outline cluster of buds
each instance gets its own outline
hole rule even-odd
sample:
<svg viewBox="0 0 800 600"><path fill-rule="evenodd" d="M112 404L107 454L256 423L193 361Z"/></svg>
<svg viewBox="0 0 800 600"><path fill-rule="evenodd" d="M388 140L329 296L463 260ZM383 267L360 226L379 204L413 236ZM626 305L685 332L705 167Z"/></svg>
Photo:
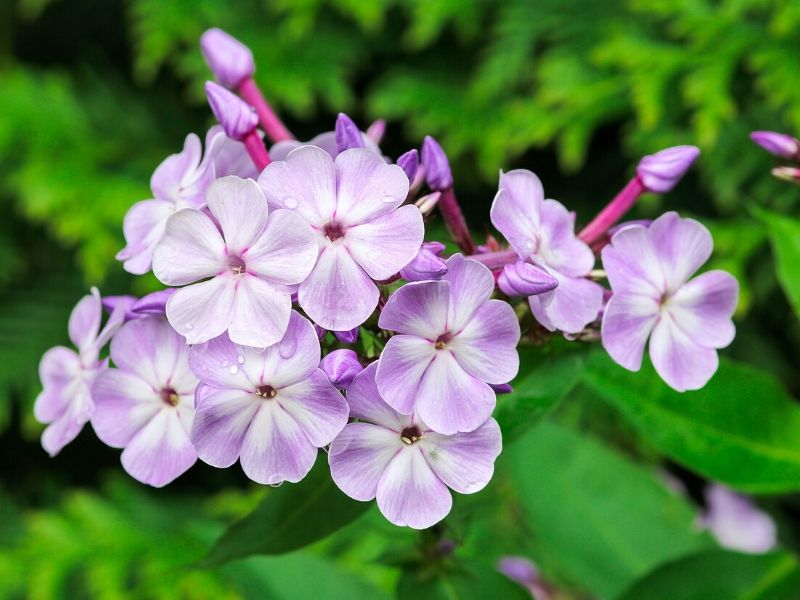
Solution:
<svg viewBox="0 0 800 600"><path fill-rule="evenodd" d="M641 194L670 192L699 154L694 146L673 147L642 159L631 182L577 235L574 214L555 200L546 199L539 178L528 169L502 173L489 217L508 245L492 237L477 245L459 206L448 156L433 137L393 161L379 151L385 125L380 120L363 132L348 116L340 114L333 129L305 142L296 141L263 97L254 80L254 60L248 48L216 28L205 33L200 45L217 81L205 84L209 103L219 123L206 134L204 151L198 136L190 133L181 152L165 159L151 179L153 198L133 204L124 220L125 247L117 256L131 274L153 273L166 288L140 299L125 296L101 298L96 290L79 302L69 322L69 334L78 352L60 346L46 353L39 367L44 388L35 405L36 418L48 425L41 441L54 456L90 422L100 440L122 450L122 466L137 480L157 487L169 483L199 460L223 469L238 462L250 480L272 485L303 480L325 447L333 480L344 493L360 501L376 500L381 512L394 524L424 529L442 520L451 509L451 490L468 495L488 485L502 445L500 428L492 416L499 393L508 392L519 368L518 344L532 319L539 341L557 331L573 340L600 340L613 359L628 370L639 370L647 341L654 366L664 380L677 391L701 388L717 369L717 350L733 340L737 282L729 274L714 270L692 278L712 253L712 239L704 225L670 211L651 222L619 222ZM425 224L438 209L459 251L447 255L445 243L425 239ZM101 332L103 306L111 314ZM110 341L109 358L100 356Z"/></svg>
<svg viewBox="0 0 800 600"><path fill-rule="evenodd" d="M794 183L800 186L800 140L792 136L781 133L769 131L756 131L751 133L751 140L778 158L790 161L793 165L783 165L772 168L772 173L776 178Z"/></svg>

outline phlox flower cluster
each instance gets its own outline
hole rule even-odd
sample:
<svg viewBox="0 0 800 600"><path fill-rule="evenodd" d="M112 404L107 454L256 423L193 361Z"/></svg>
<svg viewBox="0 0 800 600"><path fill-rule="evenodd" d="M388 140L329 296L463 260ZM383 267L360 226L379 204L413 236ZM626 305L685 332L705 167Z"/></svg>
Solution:
<svg viewBox="0 0 800 600"><path fill-rule="evenodd" d="M135 479L158 488L176 479L199 460L219 469L238 464L254 482L272 485L302 481L317 460L328 460L333 481L346 495L363 502L375 499L382 514L394 524L424 529L444 519L452 504L452 492L471 495L489 484L502 443L500 427L492 417L500 393L509 392L520 367L517 346L562 335L578 343L599 340L619 366L638 371L648 339L652 363L666 383L679 391L701 388L717 369L717 350L733 340L737 283L725 272L710 271L694 276L711 255L712 237L701 223L670 212L650 222L617 223L642 193L668 193L698 156L696 147L674 147L644 158L631 182L587 226L576 233L576 215L558 201L545 198L542 182L529 170L502 172L488 218L501 236L477 243L461 212L447 154L433 137L394 160L380 151L386 125L379 120L364 131L342 113L333 128L304 143L295 139L257 89L251 51L216 28L202 35L201 49L217 80L206 85L209 104L218 122L204 137L188 134L182 151L159 164L151 180L152 198L133 203L122 225L126 244L117 257L130 274L153 273L165 288L142 298L90 294L78 302L69 321L69 337L77 350L59 347L47 351L39 368L44 388L35 405L35 417L48 424L41 441L51 455L57 454L89 422L102 442L121 450L122 467ZM441 217L450 239L426 239L426 222ZM110 315L101 329L103 306Z"/></svg>

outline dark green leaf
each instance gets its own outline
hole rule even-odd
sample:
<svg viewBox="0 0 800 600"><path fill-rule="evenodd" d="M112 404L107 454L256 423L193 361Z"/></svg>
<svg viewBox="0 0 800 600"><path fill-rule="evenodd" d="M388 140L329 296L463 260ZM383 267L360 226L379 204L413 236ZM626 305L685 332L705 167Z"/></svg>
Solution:
<svg viewBox="0 0 800 600"><path fill-rule="evenodd" d="M699 473L749 493L776 493L800 489L800 409L775 378L751 367L723 359L718 372L702 390L685 393L675 392L663 383L649 364L638 373L631 373L614 364L604 353L598 352L590 359L585 376L585 383L624 415L652 444L678 462Z"/></svg>
<svg viewBox="0 0 800 600"><path fill-rule="evenodd" d="M775 257L777 277L797 316L800 317L800 220L765 211L759 211L760 216L767 226L770 240Z"/></svg>
<svg viewBox="0 0 800 600"><path fill-rule="evenodd" d="M656 569L637 582L622 595L620 600L797 600L800 588L800 567L795 557L787 553L780 552L763 555L748 555L720 550L714 550L678 559Z"/></svg>
<svg viewBox="0 0 800 600"><path fill-rule="evenodd" d="M322 539L358 518L370 507L370 503L355 501L343 494L332 481L326 460L318 458L316 465L305 479L296 485L287 483L270 492L260 505L247 516L231 525L216 543L203 562L204 566L213 566L254 554L281 554L295 550Z"/></svg>
<svg viewBox="0 0 800 600"><path fill-rule="evenodd" d="M469 600L479 598L492 598L513 600L530 598L530 594L519 585L511 581L489 565L463 564L457 568L445 569L437 572L427 571L406 571L398 581L397 595L398 600Z"/></svg>
<svg viewBox="0 0 800 600"><path fill-rule="evenodd" d="M691 506L682 498L666 489L655 474L593 440L545 420L508 449L500 460L512 472L530 527L531 551L546 572L553 573L601 598L613 598L634 581L660 564L711 544L706 536L698 534L694 525L696 516Z"/></svg>

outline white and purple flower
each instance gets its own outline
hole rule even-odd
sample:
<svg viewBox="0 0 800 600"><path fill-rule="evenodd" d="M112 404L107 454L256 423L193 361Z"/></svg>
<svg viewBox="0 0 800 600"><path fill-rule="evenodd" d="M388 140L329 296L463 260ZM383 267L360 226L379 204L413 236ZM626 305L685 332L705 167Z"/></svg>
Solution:
<svg viewBox="0 0 800 600"><path fill-rule="evenodd" d="M291 287L306 279L317 259L317 243L313 234L298 215L288 210L269 211L261 190L254 181L230 176L215 181L207 190L208 212L191 209L181 210L168 219L164 237L157 247L153 259L154 275L167 285L184 286L170 297L166 306L166 314L172 326L191 344L202 343L227 331L233 342L263 348L280 340L286 330L291 310Z"/></svg>
<svg viewBox="0 0 800 600"><path fill-rule="evenodd" d="M298 289L299 304L312 320L327 330L348 331L367 320L378 304L379 291L374 282L388 279L395 275L415 257L423 240L424 228L421 214L414 205L402 206L408 192L408 178L399 166L386 164L380 156L365 148L353 148L340 153L334 161L328 153L316 146L303 146L292 151L284 161L273 162L261 174L259 182L272 209L286 208L301 216L310 226L319 245L319 257L311 273Z"/></svg>
<svg viewBox="0 0 800 600"><path fill-rule="evenodd" d="M196 462L197 456L189 438L194 414L194 396L198 381L188 366L188 349L182 337L174 331L164 317L152 316L130 321L120 328L111 341L110 352L115 368L107 369L98 375L92 387L95 409L90 421L98 437L109 446L124 449L121 456L122 465L131 476L144 483L157 487L166 485L190 468Z"/></svg>
<svg viewBox="0 0 800 600"><path fill-rule="evenodd" d="M346 401L320 368L320 345L311 323L293 311L285 335L278 343L263 350L235 344L224 335L189 350L190 366L202 383L197 392L195 419L191 437L200 459L215 467L226 468L239 460L246 475L257 483L268 484L300 481L312 467L317 457L317 449L329 444L347 423L348 409Z"/></svg>
<svg viewBox="0 0 800 600"><path fill-rule="evenodd" d="M637 225L627 226L616 233L602 252L602 261L613 293L604 311L601 330L603 346L617 363L633 372L639 370L648 336L650 357L656 370L668 385L679 391L699 389L707 383L718 367L717 349L727 346L734 339L735 329L732 318L738 299L738 282L729 273L717 270L704 273L693 279L689 279L710 257L714 242L708 230L696 220L680 218L676 212L668 212L657 219L648 227Z"/></svg>
<svg viewBox="0 0 800 600"><path fill-rule="evenodd" d="M490 214L493 225L505 236L521 260L536 265L557 280L558 284L554 289L529 297L529 303L534 316L540 324L550 331L559 330L568 333L579 333L588 324L596 319L602 306L603 288L586 277L594 266L595 258L588 245L576 237L574 230L574 216L560 203L554 200L545 200L541 182L535 174L526 170L514 170L507 173L501 173L499 189L492 205Z"/></svg>
<svg viewBox="0 0 800 600"><path fill-rule="evenodd" d="M488 419L496 403L495 393L489 384L505 384L516 376L520 364L516 346L520 338L520 330L516 315L510 305L502 301L489 299L495 286L493 276L486 266L456 254L447 261L447 272L440 281L407 283L391 296L382 311L379 322L381 328L397 332L386 344L377 367L377 384L384 399L393 409L403 414L416 414L434 430L443 434L472 431Z"/></svg>
<svg viewBox="0 0 800 600"><path fill-rule="evenodd" d="M501 433L498 424L490 417L472 432L443 435L432 430L416 415L403 415L394 410L382 399L375 382L377 366L374 362L358 375L347 390L351 417L359 420L346 425L330 446L329 461L332 476L338 487L350 497L364 502L376 498L381 513L395 525L424 529L442 520L451 511L452 499L449 488L463 494L471 494L483 489L493 477L494 463L502 448Z"/></svg>

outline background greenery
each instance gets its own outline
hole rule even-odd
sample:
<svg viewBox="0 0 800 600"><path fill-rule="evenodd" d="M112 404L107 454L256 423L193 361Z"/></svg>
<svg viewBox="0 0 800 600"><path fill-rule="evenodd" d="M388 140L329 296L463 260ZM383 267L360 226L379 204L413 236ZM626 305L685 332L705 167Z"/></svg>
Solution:
<svg viewBox="0 0 800 600"><path fill-rule="evenodd" d="M12 0L0 3L0 440L0 596L35 598L428 598L513 597L520 592L493 571L493 563L503 552L530 555L567 598L793 598L800 587L796 553L800 546L800 413L795 398L800 392L800 228L797 187L770 178L773 159L746 139L753 128L800 133L800 3L784 0L371 0L188 1ZM191 130L201 134L211 123L201 86L209 76L196 45L200 33L213 24L228 30L254 49L261 88L301 140L332 127L336 112L344 110L363 126L379 116L390 121L383 149L393 157L435 134L452 157L458 194L476 231L485 231L499 168L529 167L542 177L548 195L566 203L584 223L625 183L640 156L673 144L694 143L704 151L695 168L671 195L643 199L633 216L646 217L671 208L700 217L714 232L717 249L712 266L731 270L743 284L737 335L714 381L701 393L672 394L647 366L638 376L623 371L586 345L556 343L546 349L527 348L515 394L502 399L497 413L507 440L495 480L486 492L457 499L455 511L442 526L421 534L389 526L372 507L362 516L325 491L332 504L311 514L290 515L292 486L263 490L249 483L237 468L221 471L199 464L167 490L147 490L124 476L116 452L97 441L89 428L53 461L41 450L30 406L39 390L36 367L45 348L65 341L68 312L89 284L98 284L105 293L147 292L156 282L127 276L112 257L122 245L121 220L130 203L147 197L150 172ZM782 550L760 558L722 552L696 523L706 480L716 480L758 497L779 523ZM259 513L345 528L295 553L296 541L267 530L261 543L230 536L206 556L225 526L262 503ZM689 491L679 495L665 487L663 472L677 476ZM225 562L255 549L272 555Z"/></svg>

